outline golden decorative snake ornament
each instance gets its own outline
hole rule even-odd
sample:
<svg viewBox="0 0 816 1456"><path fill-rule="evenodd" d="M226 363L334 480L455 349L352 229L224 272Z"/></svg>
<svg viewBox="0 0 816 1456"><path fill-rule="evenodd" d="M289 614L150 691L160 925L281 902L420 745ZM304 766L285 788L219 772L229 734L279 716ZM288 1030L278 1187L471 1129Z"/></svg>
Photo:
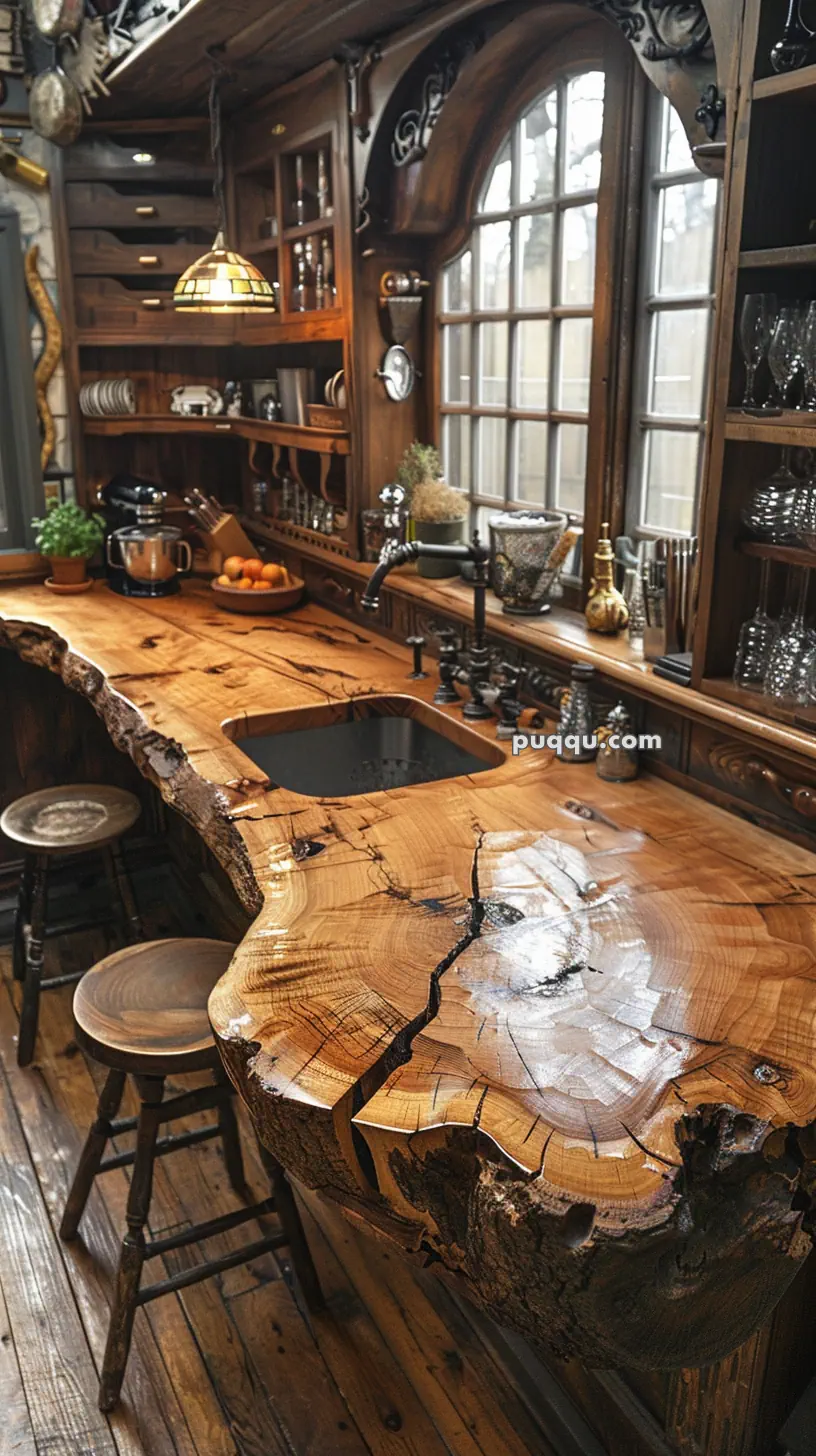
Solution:
<svg viewBox="0 0 816 1456"><path fill-rule="evenodd" d="M54 452L56 435L54 419L47 400L47 388L61 357L63 341L62 328L48 292L38 272L39 246L34 243L25 254L24 267L27 288L35 310L42 323L44 334L43 348L35 367L34 378L37 407L42 429L41 457L41 469L45 469Z"/></svg>

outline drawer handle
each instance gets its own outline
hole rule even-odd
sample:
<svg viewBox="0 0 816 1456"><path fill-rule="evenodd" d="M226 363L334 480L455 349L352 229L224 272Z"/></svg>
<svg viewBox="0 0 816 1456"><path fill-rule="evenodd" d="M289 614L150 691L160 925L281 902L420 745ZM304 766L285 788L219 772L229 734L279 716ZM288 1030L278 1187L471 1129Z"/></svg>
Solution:
<svg viewBox="0 0 816 1456"><path fill-rule="evenodd" d="M142 308L149 310L160 310L164 307L162 298L146 298L141 301Z"/></svg>
<svg viewBox="0 0 816 1456"><path fill-rule="evenodd" d="M215 422L215 430L230 431L232 427L231 422Z"/></svg>
<svg viewBox="0 0 816 1456"><path fill-rule="evenodd" d="M158 265L160 261L158 255L140 255L138 260L141 267L152 267Z"/></svg>
<svg viewBox="0 0 816 1456"><path fill-rule="evenodd" d="M157 210L155 206L151 205L139 205L135 207L135 214L140 217L152 218L157 216Z"/></svg>

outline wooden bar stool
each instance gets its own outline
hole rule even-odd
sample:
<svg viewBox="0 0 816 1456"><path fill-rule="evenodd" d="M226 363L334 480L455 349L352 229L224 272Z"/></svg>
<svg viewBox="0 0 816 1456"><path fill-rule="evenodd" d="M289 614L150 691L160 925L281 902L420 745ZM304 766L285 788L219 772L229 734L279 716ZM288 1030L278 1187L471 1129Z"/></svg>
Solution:
<svg viewBox="0 0 816 1456"><path fill-rule="evenodd" d="M287 1244L308 1308L322 1308L322 1295L294 1198L281 1165L262 1149L273 1192L267 1199L163 1238L146 1239L155 1158L217 1135L221 1138L228 1177L236 1192L246 1193L238 1128L232 1103L234 1092L220 1061L207 1016L208 995L229 964L235 947L223 941L196 938L160 940L127 947L100 961L85 974L74 993L76 1040L91 1057L110 1068L65 1206L59 1234L66 1241L75 1236L96 1174L114 1168L133 1165L127 1209L127 1231L122 1244L114 1299L99 1389L99 1408L109 1412L119 1400L137 1307L166 1293L175 1292ZM231 1253L142 1288L141 1279L144 1261L214 1236L275 1212L281 1228ZM180 1072L212 1070L215 1082L164 1100L164 1079ZM217 1111L217 1122L205 1127L158 1139L159 1125L209 1108ZM138 1117L117 1119L127 1075L131 1075L141 1101ZM136 1149L103 1158L109 1138L136 1129Z"/></svg>
<svg viewBox="0 0 816 1456"><path fill-rule="evenodd" d="M100 854L113 896L121 907L125 939L140 939L143 933L135 900L118 840L136 822L142 810L138 799L128 791L111 786L82 784L49 788L25 796L11 803L0 816L0 831L24 848L24 858L13 932L13 975L24 983L17 1056L20 1067L32 1061L37 1031L40 992L77 981L83 971L42 979L45 937L86 928L95 922L78 917L49 927L47 921L48 865L57 857L94 853Z"/></svg>

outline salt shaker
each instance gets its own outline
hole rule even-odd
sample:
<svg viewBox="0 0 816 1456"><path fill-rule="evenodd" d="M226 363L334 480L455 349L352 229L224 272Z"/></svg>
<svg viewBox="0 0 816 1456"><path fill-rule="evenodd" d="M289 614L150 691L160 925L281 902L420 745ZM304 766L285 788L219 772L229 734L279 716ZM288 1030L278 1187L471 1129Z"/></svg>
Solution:
<svg viewBox="0 0 816 1456"><path fill-rule="evenodd" d="M599 746L596 763L596 775L606 782L626 782L635 779L639 772L639 757L629 713L624 704L620 702L609 713L606 723L598 732Z"/></svg>

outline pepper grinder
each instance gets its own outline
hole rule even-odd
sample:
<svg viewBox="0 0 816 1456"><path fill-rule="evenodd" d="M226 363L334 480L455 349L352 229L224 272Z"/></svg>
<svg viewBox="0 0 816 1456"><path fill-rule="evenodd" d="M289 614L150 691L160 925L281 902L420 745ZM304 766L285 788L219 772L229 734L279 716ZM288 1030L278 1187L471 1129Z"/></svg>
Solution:
<svg viewBox="0 0 816 1456"><path fill-rule="evenodd" d="M460 701L454 684L458 668L458 658L459 644L457 635L452 628L443 628L436 634L440 644L439 663L439 671L440 683L434 694L433 703L442 706L456 704Z"/></svg>
<svg viewBox="0 0 816 1456"><path fill-rule="evenodd" d="M595 679L595 669L590 664L578 663L571 668L571 683L568 696L564 699L559 725L560 747L556 755L562 762L579 763L594 761L597 749L592 706L588 685ZM567 745L568 738L572 741Z"/></svg>

